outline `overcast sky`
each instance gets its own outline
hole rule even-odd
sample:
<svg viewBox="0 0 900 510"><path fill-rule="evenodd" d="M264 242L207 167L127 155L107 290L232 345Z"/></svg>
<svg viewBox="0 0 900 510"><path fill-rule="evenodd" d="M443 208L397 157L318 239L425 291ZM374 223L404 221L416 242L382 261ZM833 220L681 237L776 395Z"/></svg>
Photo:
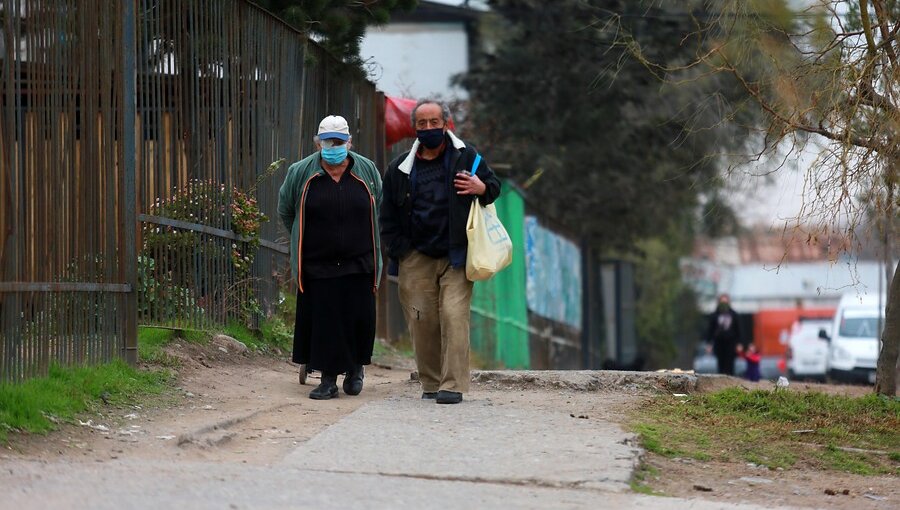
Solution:
<svg viewBox="0 0 900 510"><path fill-rule="evenodd" d="M814 213L814 218L801 218L802 223L821 222L824 206L837 202L840 191L827 184L814 194L814 182L806 182L816 179L822 180L824 175L830 175L835 161L820 162L825 148L833 147L831 142L814 134L802 149L797 149L786 157L772 157L736 168L729 174L727 183L729 200L744 225L783 228L785 221L796 219L802 208L804 214ZM855 200L864 190L863 184L850 181L847 191ZM842 209L839 221L843 223L850 220Z"/></svg>
<svg viewBox="0 0 900 510"><path fill-rule="evenodd" d="M815 153L809 150L800 155L793 155L781 166L781 160L774 159L747 164L733 170L729 177L730 190L729 195L730 201L743 224L749 226L781 227L785 221L795 217L799 214L803 201L804 181L808 170L815 160Z"/></svg>
<svg viewBox="0 0 900 510"><path fill-rule="evenodd" d="M472 8L483 10L488 10L487 2L482 0L470 0L468 5ZM428 0L435 3L439 3L448 5L459 6L463 5L465 2L462 0Z"/></svg>

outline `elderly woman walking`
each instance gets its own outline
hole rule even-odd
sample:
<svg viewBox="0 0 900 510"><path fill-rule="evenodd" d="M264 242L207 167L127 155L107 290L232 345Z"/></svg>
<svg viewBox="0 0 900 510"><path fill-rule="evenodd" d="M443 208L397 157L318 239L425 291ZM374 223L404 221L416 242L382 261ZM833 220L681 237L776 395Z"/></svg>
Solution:
<svg viewBox="0 0 900 510"><path fill-rule="evenodd" d="M343 390L347 395L358 395L363 387L364 365L370 364L375 334L375 295L380 279L382 265L378 221L382 185L380 175L373 162L351 151L351 138L346 120L339 116L329 116L321 121L315 141L318 151L291 165L279 193L278 213L291 235L291 273L298 287L296 319L292 360L322 373L321 382L309 395L312 399L327 400L338 396L337 376L344 373Z"/></svg>

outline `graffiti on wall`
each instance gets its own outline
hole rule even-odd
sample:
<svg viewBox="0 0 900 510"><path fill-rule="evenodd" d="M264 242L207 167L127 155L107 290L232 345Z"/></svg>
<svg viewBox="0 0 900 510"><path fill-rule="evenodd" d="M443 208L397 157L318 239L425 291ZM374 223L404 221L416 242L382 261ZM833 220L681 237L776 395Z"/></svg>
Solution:
<svg viewBox="0 0 900 510"><path fill-rule="evenodd" d="M537 218L528 215L525 219L526 280L526 291L528 308L533 312L546 318L581 329L582 324L582 300L581 253L576 244L539 225Z"/></svg>

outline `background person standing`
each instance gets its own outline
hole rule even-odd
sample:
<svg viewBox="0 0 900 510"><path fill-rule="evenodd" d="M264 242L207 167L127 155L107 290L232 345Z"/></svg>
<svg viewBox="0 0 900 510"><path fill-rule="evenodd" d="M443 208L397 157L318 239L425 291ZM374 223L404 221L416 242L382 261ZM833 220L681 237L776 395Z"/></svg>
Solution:
<svg viewBox="0 0 900 510"><path fill-rule="evenodd" d="M717 359L719 373L730 375L734 375L735 360L737 355L737 347L740 341L741 334L738 314L730 307L730 297L726 294L719 295L717 309L710 315L707 334L707 339L712 345L714 354Z"/></svg>
<svg viewBox="0 0 900 510"><path fill-rule="evenodd" d="M358 395L363 387L364 365L370 364L375 334L375 295L381 275L380 237L378 225L378 208L381 197L381 178L373 162L349 150L351 143L348 124L342 116L329 116L321 121L315 141L318 151L290 166L279 194L278 213L291 235L291 270L298 287L296 318L292 360L322 373L321 384L310 392L310 398L323 400L338 397L337 376L344 372L343 388L346 394Z"/></svg>

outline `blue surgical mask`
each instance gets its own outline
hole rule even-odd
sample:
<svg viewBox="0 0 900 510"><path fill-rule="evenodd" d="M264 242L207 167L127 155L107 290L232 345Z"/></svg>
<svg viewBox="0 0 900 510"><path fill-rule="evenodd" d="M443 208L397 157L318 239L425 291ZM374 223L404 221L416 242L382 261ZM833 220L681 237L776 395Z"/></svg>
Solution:
<svg viewBox="0 0 900 510"><path fill-rule="evenodd" d="M337 165L343 162L347 157L348 153L347 144L328 148L323 147L321 151L322 159L327 163L333 165Z"/></svg>
<svg viewBox="0 0 900 510"><path fill-rule="evenodd" d="M443 128L435 128L431 129L417 130L416 132L418 140L427 148L432 149L436 149L443 143L445 135Z"/></svg>

